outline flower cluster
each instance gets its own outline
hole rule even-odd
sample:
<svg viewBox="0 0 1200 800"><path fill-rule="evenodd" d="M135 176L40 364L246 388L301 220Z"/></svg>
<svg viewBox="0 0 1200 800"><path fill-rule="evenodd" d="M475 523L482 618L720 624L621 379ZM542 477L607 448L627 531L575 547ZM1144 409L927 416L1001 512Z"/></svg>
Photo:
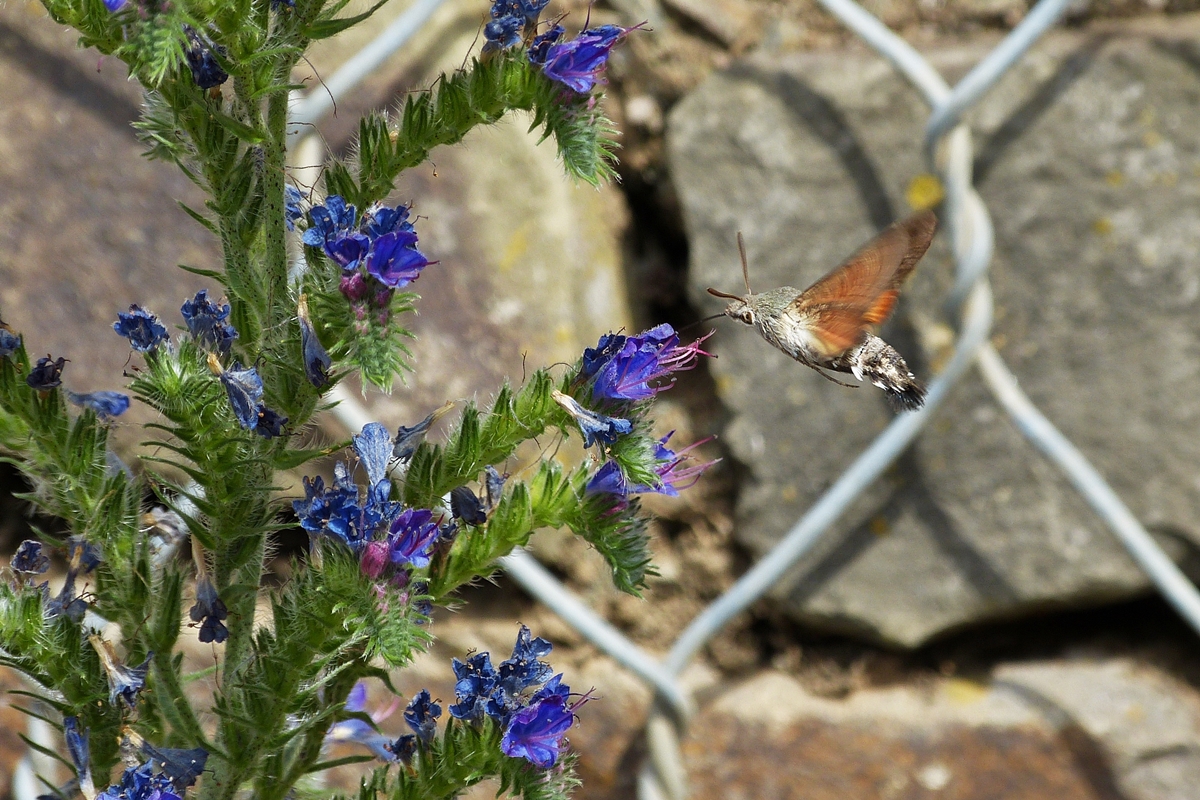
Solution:
<svg viewBox="0 0 1200 800"><path fill-rule="evenodd" d="M387 472L397 443L379 423L369 423L353 439L353 447L367 475L367 485L361 488L353 479L350 466L343 461L335 464L333 485L327 488L322 478L304 478L305 499L292 501L301 526L313 536L327 536L348 546L359 557L361 571L371 580L382 581L400 590L407 587L414 573L429 568L438 548L448 548L453 542L458 527L443 514L429 509L408 508L390 499L393 487ZM412 595L421 596L426 590L423 583L412 586ZM420 601L424 615L428 613L426 601ZM401 439L407 429L401 428Z"/></svg>
<svg viewBox="0 0 1200 800"><path fill-rule="evenodd" d="M585 391L589 385L592 403L628 412L632 403L648 399L673 385L673 380L661 386L656 382L677 372L692 369L701 355L710 355L700 348L707 336L686 345L680 345L678 334L666 323L631 337L612 333L603 335L595 348L586 348L582 357L575 387ZM584 407L574 396L555 391L552 398L579 423L586 447L596 443L611 445L621 436L630 433L633 427L631 420Z"/></svg>
<svg viewBox="0 0 1200 800"><path fill-rule="evenodd" d="M556 25L532 41L528 53L529 62L541 67L547 77L565 86L576 94L583 95L590 93L596 84L602 81L601 75L605 69L612 49L637 27L628 28L612 25L606 25L582 31L574 40L559 42L564 32L563 26Z"/></svg>
<svg viewBox="0 0 1200 800"><path fill-rule="evenodd" d="M492 54L518 46L527 39L533 39L541 13L548 4L549 0L495 0L491 8L490 20L484 27L485 44L481 53L485 59Z"/></svg>
<svg viewBox="0 0 1200 800"><path fill-rule="evenodd" d="M511 657L494 667L488 652L475 653L463 661L454 658L452 665L456 678L455 692L457 702L449 706L450 717L480 727L490 720L501 734L500 749L507 757L525 759L540 769L549 769L556 764L566 746L565 735L574 722L576 709L590 698L587 694L572 702L570 690L541 658L550 652L552 645L544 639L533 636L527 627L521 626ZM442 709L426 689L413 696L404 713L404 720L413 731L384 746L390 758L407 763L435 740ZM378 734L363 722L357 720L355 728L360 735L352 738L378 751Z"/></svg>
<svg viewBox="0 0 1200 800"><path fill-rule="evenodd" d="M507 756L526 759L540 768L550 768L556 763L565 745L564 736L574 721L574 711L590 698L586 695L569 704L570 688L562 683L562 675L554 675L550 665L539 659L550 652L552 645L544 639L532 636L528 627L521 626L511 657L493 668L488 652L476 653L465 662L454 659L452 666L457 680L455 690L457 702L448 708L453 718L476 723L490 717L502 732L501 749Z"/></svg>
<svg viewBox="0 0 1200 800"><path fill-rule="evenodd" d="M181 305L180 311L192 339L200 348L208 351L208 365L225 390L235 417L241 427L268 438L281 436L288 419L263 403L264 386L256 368L243 366L238 360L226 369L221 360L228 355L239 333L228 321L231 311L229 304L219 304L211 300L205 288ZM127 339L134 351L152 355L165 345L170 348L170 338L166 328L154 314L138 305L132 305L128 312L120 312L112 328L121 336ZM86 395L68 395L72 401L96 411L101 417L115 416L128 408L128 398L116 393L97 392Z"/></svg>
<svg viewBox="0 0 1200 800"><path fill-rule="evenodd" d="M309 210L310 224L301 238L305 245L321 249L327 257L341 268L342 275L339 288L361 320L373 311L386 316L394 292L417 279L425 267L433 263L417 249L418 238L409 216L410 208L404 204L392 208L378 203L367 209L360 219L356 208L337 195L329 195L323 205L315 205Z"/></svg>
<svg viewBox="0 0 1200 800"><path fill-rule="evenodd" d="M625 478L618 464L610 458L601 466L588 482L586 490L589 495L610 495L622 501L631 494L646 493L656 493L674 497L679 495L679 491L689 488L697 482L703 473L720 459L685 466L690 452L711 439L704 439L676 452L666 446L674 431L661 438L656 447L655 458L659 465L654 469L660 481L655 485L630 484Z"/></svg>

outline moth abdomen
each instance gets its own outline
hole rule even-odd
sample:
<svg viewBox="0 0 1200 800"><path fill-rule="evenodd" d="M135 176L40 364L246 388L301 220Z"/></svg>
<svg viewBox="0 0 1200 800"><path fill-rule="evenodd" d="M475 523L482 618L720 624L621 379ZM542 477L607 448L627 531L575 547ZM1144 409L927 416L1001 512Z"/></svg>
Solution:
<svg viewBox="0 0 1200 800"><path fill-rule="evenodd" d="M926 387L915 378L904 359L893 347L880 338L871 334L865 334L862 342L831 361L828 367L838 371L850 373L860 380L865 380L884 390L891 406L896 410L915 410L922 407L926 394Z"/></svg>

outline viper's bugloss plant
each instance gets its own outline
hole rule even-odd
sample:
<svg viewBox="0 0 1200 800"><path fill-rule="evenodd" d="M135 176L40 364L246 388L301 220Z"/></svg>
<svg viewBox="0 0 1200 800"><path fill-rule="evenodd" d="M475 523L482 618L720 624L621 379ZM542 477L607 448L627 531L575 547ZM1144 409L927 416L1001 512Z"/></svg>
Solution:
<svg viewBox="0 0 1200 800"><path fill-rule="evenodd" d="M286 157L289 75L309 46L371 16L341 16L345 0L42 0L54 19L79 31L82 44L121 59L147 92L138 130L150 156L172 162L208 196L190 215L218 239L224 262L179 308L185 327L172 333L151 308L114 309L113 346L130 348L126 390L73 386L68 355L30 354L23 337L0 322L0 451L33 485L25 497L37 510L61 519L67 534L23 542L0 577L0 660L31 680L22 710L61 726L61 758L75 778L48 791L62 800L180 800L281 799L318 790L308 777L336 765L374 759L379 765L362 780L361 798L452 798L479 780L497 778L502 792L532 798L562 798L576 784L567 734L585 700L543 661L552 645L521 626L511 657L494 666L488 653L466 654L451 664L456 680L453 704L421 692L408 700L402 717L411 732L392 740L365 711L365 681L406 666L433 641L435 609L453 602L459 587L493 573L496 561L543 528L566 528L585 539L606 559L618 588L637 594L651 571L640 494L677 494L708 468L650 433L654 397L706 353L664 324L637 335L607 334L569 367L538 370L520 386L500 385L488 407L449 403L394 431L370 423L340 447L304 448L296 433L310 427L325 392L350 375L386 391L411 364L405 326L423 272L443 268L421 239L421 219L388 199L401 172L426 161L429 151L520 109L556 144L567 175L595 184L613 176L613 132L599 101L609 54L634 29L603 25L568 38L563 26L540 21L548 0L496 0L484 20L481 56L390 113L364 117L352 157L327 162L321 188L306 192L288 182ZM268 538L292 516L309 536L309 548L282 584L263 585ZM504 468L525 441L579 435L591 452L572 468L548 457L512 476ZM108 446L132 399L154 411L153 448L123 462ZM279 474L349 446L331 476L304 475L302 497L281 496ZM215 671L188 675L179 647L184 628L213 649ZM434 422L456 409L460 419L440 442L428 437ZM333 742L361 744L362 756L326 760ZM46 576L56 555L64 568L53 591Z"/></svg>

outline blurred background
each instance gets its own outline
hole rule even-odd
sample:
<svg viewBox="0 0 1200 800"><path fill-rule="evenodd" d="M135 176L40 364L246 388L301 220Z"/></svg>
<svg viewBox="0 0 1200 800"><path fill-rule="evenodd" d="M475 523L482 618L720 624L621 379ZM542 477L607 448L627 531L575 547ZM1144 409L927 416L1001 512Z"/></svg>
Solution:
<svg viewBox="0 0 1200 800"><path fill-rule="evenodd" d="M765 598L723 630L682 675L701 708L682 745L692 798L1190 800L1200 797L1200 643L1058 471L1029 446L974 372L967 372L918 439ZM506 375L518 380L533 366L573 360L603 332L669 322L679 328L721 309L704 288L741 289L735 234L744 231L754 289L808 285L892 220L938 199L920 146L928 109L907 81L812 0L603 0L590 8L591 24L650 22L613 53L605 106L622 131L620 182L600 189L571 185L521 117L435 152L432 163L402 176L393 201L414 202L423 251L440 262L422 275L413 377L392 395L367 394L369 414L391 427L410 425L447 399L489 398ZM1035 403L1081 449L1185 573L1200 578L1200 1L1119 0L1077 3L966 117L974 139L974 180L997 229L991 276L997 310L991 340ZM0 310L33 353L67 357L72 390L120 389L127 351L110 330L116 313L136 301L179 325L178 305L205 283L174 266L217 267L219 246L175 204L202 205L199 193L171 166L145 160L133 130L141 95L118 62L83 49L34 2L8 0L0 13ZM600 558L571 537L539 532L530 549L595 610L652 654L663 654L682 629L781 537L893 417L879 391L842 389L786 358L741 324L716 322L710 359L659 398L659 426L683 444L716 434L701 454L724 460L680 498L652 497L654 550L660 571L643 601L613 591ZM557 644L550 662L577 688L597 687L570 739L581 756L582 798L631 798L646 751L643 734L652 691L505 577L465 591L462 608L434 620L438 644L398 685L453 697L447 660L474 648L507 654L519 620ZM481 0L444 0L414 36L315 127L328 152L348 153L362 112L391 108L478 49L488 6ZM863 5L908 40L953 84L1027 15L1026 0L884 0ZM950 248L941 236L917 270L884 334L926 380L943 368L955 338L943 302L954 280ZM406 8L394 0L369 24L317 46L296 78L315 89ZM26 516L15 471L0 466L0 550L7 556L34 526L55 526ZM24 717L0 707L0 791L23 752ZM118 450L131 454L148 413L136 407L115 426ZM549 9L581 28L588 5L554 1ZM279 576L305 539L282 536ZM331 416L312 436L335 440L347 434ZM212 664L212 649L195 643L196 664Z"/></svg>

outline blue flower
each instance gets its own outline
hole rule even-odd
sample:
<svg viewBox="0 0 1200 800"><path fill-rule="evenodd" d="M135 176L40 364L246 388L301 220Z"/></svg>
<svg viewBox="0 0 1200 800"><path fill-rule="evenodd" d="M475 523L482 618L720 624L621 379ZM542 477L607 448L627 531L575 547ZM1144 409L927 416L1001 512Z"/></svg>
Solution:
<svg viewBox="0 0 1200 800"><path fill-rule="evenodd" d="M527 51L527 57L531 64L540 66L544 63L551 47L558 42L565 32L565 28L561 24L557 24L548 30L536 36L532 41Z"/></svg>
<svg viewBox="0 0 1200 800"><path fill-rule="evenodd" d="M502 662L497 669L497 681L486 712L503 724L513 712L524 704L523 695L525 690L544 683L552 673L551 665L538 659L552 651L552 643L542 638L532 636L529 628L522 624L511 657Z"/></svg>
<svg viewBox="0 0 1200 800"><path fill-rule="evenodd" d="M109 12L115 12L121 9L126 4L127 0L104 0L104 4Z"/></svg>
<svg viewBox="0 0 1200 800"><path fill-rule="evenodd" d="M30 575L45 573L49 569L50 563L49 558L45 555L43 546L40 542L33 540L25 540L19 546L10 563L12 569L17 572Z"/></svg>
<svg viewBox="0 0 1200 800"><path fill-rule="evenodd" d="M413 698L406 708L404 718L420 740L427 745L431 743L436 735L437 727L436 720L441 716L442 710L440 705L432 701L430 693L426 690L421 690Z"/></svg>
<svg viewBox="0 0 1200 800"><path fill-rule="evenodd" d="M79 536L69 538L68 545L68 568L62 588L56 597L50 599L47 586L44 590L45 601L44 606L46 615L50 618L65 616L74 621L80 621L86 612L88 603L75 594L75 583L78 577L90 574L101 562L100 553L95 547Z"/></svg>
<svg viewBox="0 0 1200 800"><path fill-rule="evenodd" d="M350 717L339 721L330 726L325 735L325 742L352 742L369 748L379 759L387 761L393 760L394 756L389 748L390 742L369 723L359 717ZM352 689L344 706L346 712L359 714L364 712L367 696L367 688L365 683L359 681ZM377 721L391 712L389 708L381 715L372 715L372 720Z"/></svg>
<svg viewBox="0 0 1200 800"><path fill-rule="evenodd" d="M218 305L210 300L206 289L201 289L191 300L185 301L181 307L181 312L187 327L193 338L197 343L213 348L222 355L228 352L233 342L239 336L235 328L226 321L232 310L228 304Z"/></svg>
<svg viewBox="0 0 1200 800"><path fill-rule="evenodd" d="M349 235L355 224L357 213L355 206L348 204L340 195L329 195L323 205L313 206L309 212L312 223L302 236L303 244L314 247L325 247L328 242L340 239Z"/></svg>
<svg viewBox="0 0 1200 800"><path fill-rule="evenodd" d="M450 504L452 517L460 519L467 524L477 526L485 524L487 520L487 514L480 500L470 488L465 486L459 486L450 491Z"/></svg>
<svg viewBox="0 0 1200 800"><path fill-rule="evenodd" d="M449 712L451 716L458 719L474 721L481 720L486 711L488 702L496 686L499 677L490 660L490 653L482 652L471 656L464 662L454 658L451 663L456 679L455 692L458 702L449 706Z"/></svg>
<svg viewBox="0 0 1200 800"><path fill-rule="evenodd" d="M487 505L489 509L494 509L501 499L504 484L508 476L507 474L502 476L493 466L489 465L485 467L485 485L487 500Z"/></svg>
<svg viewBox="0 0 1200 800"><path fill-rule="evenodd" d="M299 189L290 184L285 184L285 224L288 231L294 231L296 222L303 217L303 210L301 204L304 199L304 196Z"/></svg>
<svg viewBox="0 0 1200 800"><path fill-rule="evenodd" d="M393 208L380 204L375 204L364 213L362 229L370 239L375 240L389 233L396 232L415 232L413 224L409 221L410 209L409 205L400 205Z"/></svg>
<svg viewBox="0 0 1200 800"><path fill-rule="evenodd" d="M392 449L392 439L386 428L381 423L367 423L359 434L354 435L352 440L353 448L368 476L369 485L373 486L387 479L387 468Z"/></svg>
<svg viewBox="0 0 1200 800"><path fill-rule="evenodd" d="M193 622L200 623L199 640L204 643L222 643L228 638L228 630L224 623L228 615L227 608L219 596L215 587L207 575L200 575L197 580L196 589L196 601L189 611L189 617Z"/></svg>
<svg viewBox="0 0 1200 800"><path fill-rule="evenodd" d="M428 431L433 424L453 408L453 402L448 402L411 427L400 426L395 437L392 453L393 457L403 462L410 459L419 445L423 442Z"/></svg>
<svg viewBox="0 0 1200 800"><path fill-rule="evenodd" d="M181 793L177 793L174 786L167 775L152 773L152 763L146 763L139 767L129 767L124 771L120 783L111 785L97 796L96 800L182 800Z"/></svg>
<svg viewBox="0 0 1200 800"><path fill-rule="evenodd" d="M569 688L561 683L562 675L556 675L532 698L527 706L514 712L508 721L501 742L501 749L508 757L523 758L541 769L548 769L555 765L565 744L563 738L574 722L574 710L581 702L568 706Z"/></svg>
<svg viewBox="0 0 1200 800"><path fill-rule="evenodd" d="M108 419L119 416L129 408L130 402L129 396L115 391L98 391L90 393L80 394L72 392L67 392L67 399L74 404L94 411L100 419Z"/></svg>
<svg viewBox="0 0 1200 800"><path fill-rule="evenodd" d="M118 321L113 324L114 330L123 337L128 339L133 349L139 352L147 352L156 348L169 338L168 331L156 316L141 306L133 304L127 312L118 312Z"/></svg>
<svg viewBox="0 0 1200 800"><path fill-rule="evenodd" d="M109 684L111 705L118 706L118 700L122 701L132 710L136 705L138 693L144 688L146 676L149 668L150 657L139 667L131 667L124 664L117 657L111 643L97 635L90 635L88 639L99 657Z"/></svg>
<svg viewBox="0 0 1200 800"><path fill-rule="evenodd" d="M624 497L637 493L657 493L673 497L679 495L679 491L689 488L697 482L703 473L720 459L684 467L690 451L712 439L704 439L676 452L667 447L667 443L674 431L662 438L656 446L655 458L658 462L655 471L660 481L654 486L628 484L616 462L609 460L591 477L585 491L590 494L608 494Z"/></svg>
<svg viewBox="0 0 1200 800"><path fill-rule="evenodd" d="M367 235L356 232L343 237L326 242L324 249L329 258L339 265L344 272L352 272L356 270L362 260L371 250L372 242Z"/></svg>
<svg viewBox="0 0 1200 800"><path fill-rule="evenodd" d="M536 26L542 12L549 5L549 0L517 0L517 5L523 15L526 25L531 27Z"/></svg>
<svg viewBox="0 0 1200 800"><path fill-rule="evenodd" d="M158 748L142 740L141 750L161 772L162 776L166 777L176 789L181 791L194 784L203 771L209 754L204 748L181 749L177 748Z"/></svg>
<svg viewBox="0 0 1200 800"><path fill-rule="evenodd" d="M252 430L257 427L259 420L259 409L264 391L262 381L255 368L245 368L238 362L228 369L219 371L219 378L226 391L235 416L242 428ZM215 364L219 368L214 356L210 356L210 367Z"/></svg>
<svg viewBox="0 0 1200 800"><path fill-rule="evenodd" d="M627 338L623 335L614 333L608 333L601 336L596 348L585 348L581 362L580 377L585 379L593 377L599 369L607 364L624 346Z"/></svg>
<svg viewBox="0 0 1200 800"><path fill-rule="evenodd" d="M418 240L417 235L410 231L393 231L382 236L372 243L370 251L366 256L365 265L367 273L389 288L402 288L418 278L422 270L431 263L415 246Z"/></svg>
<svg viewBox="0 0 1200 800"><path fill-rule="evenodd" d="M576 39L563 43L555 44L548 49L542 67L546 76L563 84L578 94L585 94L591 91L605 67L612 48L627 34L630 29L612 25L605 25L597 28L582 31Z"/></svg>
<svg viewBox="0 0 1200 800"><path fill-rule="evenodd" d="M215 45L205 36L190 26L185 24L182 29L188 41L188 46L184 54L194 81L199 88L207 90L222 85L230 76L219 64L217 54L224 55L224 48Z"/></svg>
<svg viewBox="0 0 1200 800"><path fill-rule="evenodd" d="M576 420L582 432L585 447L590 447L593 443L613 444L620 435L631 433L632 423L627 419L612 417L583 408L575 399L556 390L552 394L553 399Z"/></svg>
<svg viewBox="0 0 1200 800"><path fill-rule="evenodd" d="M329 383L329 370L332 365L332 359L319 340L316 334L310 318L306 295L301 294L298 304L298 318L301 330L301 343L305 374L310 383L317 388L321 388Z"/></svg>
<svg viewBox="0 0 1200 800"><path fill-rule="evenodd" d="M597 350L591 364L595 371L593 390L593 399L628 400L644 400L671 386L651 387L649 382L679 371L688 370L695 366L700 355L710 355L699 348L705 337L680 347L678 336L670 325L664 324L627 339L605 360ZM605 349L611 351L613 346L610 341ZM607 345L602 337L601 346Z"/></svg>
<svg viewBox="0 0 1200 800"><path fill-rule="evenodd" d="M485 55L514 47L522 42L521 31L524 25L523 17L516 16L503 16L491 20L484 27L485 43L481 53Z"/></svg>
<svg viewBox="0 0 1200 800"><path fill-rule="evenodd" d="M75 768L81 789L85 797L90 797L96 795L90 767L89 733L87 729L80 729L78 717L68 716L63 718L63 727L65 742L69 756Z"/></svg>
<svg viewBox="0 0 1200 800"><path fill-rule="evenodd" d="M304 478L306 499L293 501L293 508L299 519L301 527L313 534L330 534L358 552L380 527L391 522L399 512L400 504L390 500L391 482L384 477L368 488L364 499L360 502L360 488L353 482L346 464L339 462L334 467L334 485L327 490L321 477L311 480ZM368 461L376 457L373 453L368 453ZM376 470L378 465L372 464L370 469ZM364 441L364 449L370 446Z"/></svg>
<svg viewBox="0 0 1200 800"><path fill-rule="evenodd" d="M392 564L399 566L408 565L415 569L427 568L431 561L431 551L439 533L438 524L432 520L432 511L425 509L405 509L391 524L388 535L389 555Z"/></svg>
<svg viewBox="0 0 1200 800"><path fill-rule="evenodd" d="M284 426L288 423L288 418L278 412L260 403L256 408L257 424L254 430L260 436L267 439L276 438L284 434Z"/></svg>
<svg viewBox="0 0 1200 800"><path fill-rule="evenodd" d="M10 328L3 323L0 323L0 357L10 357L21 346L21 336L12 332Z"/></svg>
<svg viewBox="0 0 1200 800"><path fill-rule="evenodd" d="M404 734L399 737L393 742L384 745L386 751L392 759L405 764L410 764L417 750L417 737L412 734Z"/></svg>
<svg viewBox="0 0 1200 800"><path fill-rule="evenodd" d="M39 391L48 391L61 385L61 374L67 360L63 356L53 361L51 355L39 359L26 377L26 382L29 387Z"/></svg>

